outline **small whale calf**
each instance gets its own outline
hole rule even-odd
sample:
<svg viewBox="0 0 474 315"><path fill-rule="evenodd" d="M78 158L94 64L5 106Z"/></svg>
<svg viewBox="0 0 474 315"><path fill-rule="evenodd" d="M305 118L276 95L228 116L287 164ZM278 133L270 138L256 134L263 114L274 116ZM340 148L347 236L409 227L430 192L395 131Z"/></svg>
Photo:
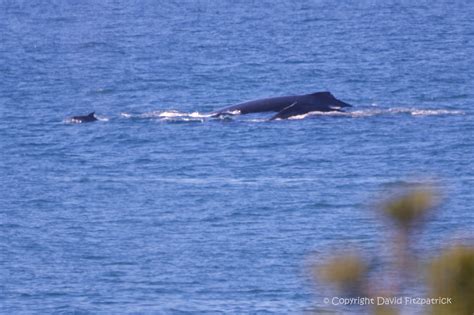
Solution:
<svg viewBox="0 0 474 315"><path fill-rule="evenodd" d="M334 111L341 111L341 108L347 107L351 107L351 105L337 99L328 91L302 95L275 97L255 100L242 103L219 109L212 113L214 116L218 116L228 114L232 114L236 112L240 114L245 114L263 112L277 112L270 120L279 119L286 119L293 116L300 115L315 111L325 112Z"/></svg>
<svg viewBox="0 0 474 315"><path fill-rule="evenodd" d="M93 122L98 120L95 116L95 112L91 112L90 114L82 116L73 116L71 119L72 121L76 123L80 123Z"/></svg>

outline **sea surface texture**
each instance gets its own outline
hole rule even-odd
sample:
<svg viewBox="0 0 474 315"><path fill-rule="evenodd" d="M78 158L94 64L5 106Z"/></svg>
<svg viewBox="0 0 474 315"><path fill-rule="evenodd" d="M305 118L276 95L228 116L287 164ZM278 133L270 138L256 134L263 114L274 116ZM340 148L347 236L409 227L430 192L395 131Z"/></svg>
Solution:
<svg viewBox="0 0 474 315"><path fill-rule="evenodd" d="M324 310L353 315L358 308L324 305L323 298L332 294L326 286L312 282L311 265L322 261L342 246L356 247L370 255L388 256L386 225L375 212L374 205L388 187L411 181L435 183L443 199L433 220L416 237L418 254L430 257L449 243L473 240L474 168L474 4L470 1L136 1L0 1L0 314L120 314L124 313L147 314L296 314ZM217 117L206 115L216 108L263 97L310 93L329 90L338 98L355 106L346 113L312 113L287 120L269 121L270 114ZM96 112L99 122L76 124L68 117ZM383 257L373 263L383 264Z"/></svg>

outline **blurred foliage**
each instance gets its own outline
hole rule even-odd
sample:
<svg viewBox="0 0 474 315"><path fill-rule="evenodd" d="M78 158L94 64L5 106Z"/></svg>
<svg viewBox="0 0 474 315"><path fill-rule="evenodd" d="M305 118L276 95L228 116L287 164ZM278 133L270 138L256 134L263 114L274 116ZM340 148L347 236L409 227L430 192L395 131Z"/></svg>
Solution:
<svg viewBox="0 0 474 315"><path fill-rule="evenodd" d="M433 261L431 268L430 287L432 296L444 296L452 298L453 303L444 305L435 305L432 310L432 314L440 315L449 314L474 314L474 248L458 245L448 250L439 257Z"/></svg>
<svg viewBox="0 0 474 315"><path fill-rule="evenodd" d="M400 314L398 310L395 306L391 305L376 305L373 313L376 315L396 315Z"/></svg>
<svg viewBox="0 0 474 315"><path fill-rule="evenodd" d="M363 283L366 276L367 268L366 264L362 260L361 258L354 254L337 257L332 258L328 263L323 266L317 271L319 275L324 281L332 283L347 295L355 295L363 289Z"/></svg>
<svg viewBox="0 0 474 315"><path fill-rule="evenodd" d="M404 191L402 195L385 202L382 206L382 209L387 216L392 220L401 228L407 231L423 221L429 212L429 211L433 209L436 203L434 194L430 189L423 187L419 187L412 190Z"/></svg>
<svg viewBox="0 0 474 315"><path fill-rule="evenodd" d="M401 292L401 287L409 287L413 280L410 275L416 275L420 273L416 266L422 265L424 270L428 271L426 281L420 281L420 287L424 285L428 288L430 296L425 298L451 298L451 303L427 305L424 309L426 314L441 315L474 315L474 247L457 245L447 249L438 257L429 262L427 267L425 262L418 261L416 256L408 250L409 246L417 241L412 236L414 231L420 232L422 222L428 219L428 214L434 210L438 202L438 198L434 191L426 186L410 186L399 187L395 195L378 206L380 212L397 228L393 240L388 240L388 244L393 244L392 253L396 261L394 265L395 271L394 277L398 284L387 288L380 288L373 284L368 276L369 270L361 257L352 253L338 255L315 267L314 276L316 280L331 284L340 295L378 298L379 296L388 297L407 296ZM399 315L405 303L378 305L369 305L364 313L380 315ZM385 275L381 274L374 278L382 279Z"/></svg>

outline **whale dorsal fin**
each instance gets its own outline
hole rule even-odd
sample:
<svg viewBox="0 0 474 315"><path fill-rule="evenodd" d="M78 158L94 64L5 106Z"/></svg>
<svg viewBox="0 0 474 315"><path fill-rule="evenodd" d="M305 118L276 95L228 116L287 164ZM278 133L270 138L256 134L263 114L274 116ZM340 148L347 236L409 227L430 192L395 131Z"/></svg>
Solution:
<svg viewBox="0 0 474 315"><path fill-rule="evenodd" d="M90 112L92 113L88 114L88 117L94 117L95 113L96 112Z"/></svg>
<svg viewBox="0 0 474 315"><path fill-rule="evenodd" d="M310 94L310 96L312 96L314 101L320 102L320 103L328 106L328 109L332 109L332 105L336 110L341 108L344 107L351 107L353 106L340 100L334 97L331 92L327 91L322 91L324 92L318 92Z"/></svg>
<svg viewBox="0 0 474 315"><path fill-rule="evenodd" d="M326 97L332 96L332 94L328 91L319 91L321 92L316 92L309 94L313 96Z"/></svg>

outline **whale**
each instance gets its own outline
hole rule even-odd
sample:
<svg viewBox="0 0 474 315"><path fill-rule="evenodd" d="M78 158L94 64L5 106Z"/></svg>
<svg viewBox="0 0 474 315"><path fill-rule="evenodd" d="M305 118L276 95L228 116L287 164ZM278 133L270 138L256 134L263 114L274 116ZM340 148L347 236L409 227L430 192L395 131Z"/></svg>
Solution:
<svg viewBox="0 0 474 315"><path fill-rule="evenodd" d="M335 98L330 92L325 91L308 94L274 97L260 99L249 101L218 109L212 113L213 117L216 117L224 115L247 114L265 112L277 112L269 120L282 119L286 119L293 116L302 115L311 112L317 111L321 112L338 111L342 111L342 108L353 106Z"/></svg>
<svg viewBox="0 0 474 315"><path fill-rule="evenodd" d="M98 120L95 116L95 112L91 112L90 114L82 116L75 116L71 117L72 122L81 123L93 122Z"/></svg>

